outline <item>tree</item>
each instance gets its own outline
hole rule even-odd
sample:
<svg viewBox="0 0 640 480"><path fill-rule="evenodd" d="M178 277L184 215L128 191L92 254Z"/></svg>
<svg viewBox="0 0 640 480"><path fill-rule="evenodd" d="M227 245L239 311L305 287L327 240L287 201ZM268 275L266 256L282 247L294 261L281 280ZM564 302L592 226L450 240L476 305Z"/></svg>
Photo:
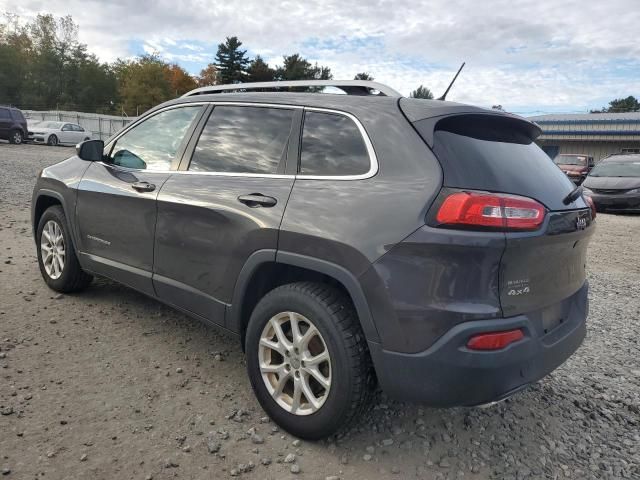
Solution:
<svg viewBox="0 0 640 480"><path fill-rule="evenodd" d="M375 79L369 73L365 72L360 72L362 73L357 73L354 78L354 80L359 80L372 81Z"/></svg>
<svg viewBox="0 0 640 480"><path fill-rule="evenodd" d="M219 44L216 59L220 79L223 84L236 83L240 83L246 80L246 72L249 60L246 54L246 50L241 50L242 42L240 42L236 36L231 37L227 37L224 43Z"/></svg>
<svg viewBox="0 0 640 480"><path fill-rule="evenodd" d="M433 99L434 97L432 92L427 88L422 85L420 85L417 89L411 92L410 95L411 98L428 99Z"/></svg>
<svg viewBox="0 0 640 480"><path fill-rule="evenodd" d="M332 78L330 68L325 66L313 65L299 54L298 53L283 57L283 65L276 70L276 80L327 80Z"/></svg>
<svg viewBox="0 0 640 480"><path fill-rule="evenodd" d="M253 82L262 82L271 81L275 80L276 71L272 68L264 61L260 55L257 55L251 63L248 69L248 81Z"/></svg>
<svg viewBox="0 0 640 480"><path fill-rule="evenodd" d="M170 85L172 94L177 97L197 87L197 84L196 80L177 64L173 63L165 66L165 76Z"/></svg>
<svg viewBox="0 0 640 480"><path fill-rule="evenodd" d="M609 107L605 107L600 110L592 110L591 113L616 113L631 112L640 111L640 102L634 96L630 96L626 98L615 99L609 102Z"/></svg>
<svg viewBox="0 0 640 480"><path fill-rule="evenodd" d="M216 65L210 62L204 69L202 69L198 77L197 82L198 86L202 87L205 86L209 86L218 84L219 76L219 71Z"/></svg>
<svg viewBox="0 0 640 480"><path fill-rule="evenodd" d="M137 59L124 62L120 61L116 68L118 73L119 93L121 104L121 109L129 116L138 115L152 107L173 97L172 88L167 78L167 64L156 55L144 55Z"/></svg>

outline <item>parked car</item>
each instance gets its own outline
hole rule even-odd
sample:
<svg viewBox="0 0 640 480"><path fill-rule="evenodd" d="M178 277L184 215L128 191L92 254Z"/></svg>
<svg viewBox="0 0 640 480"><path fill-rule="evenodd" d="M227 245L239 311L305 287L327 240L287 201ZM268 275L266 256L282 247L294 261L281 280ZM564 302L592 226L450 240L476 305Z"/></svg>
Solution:
<svg viewBox="0 0 640 480"><path fill-rule="evenodd" d="M29 142L46 144L52 146L68 144L74 145L83 141L90 140L92 135L78 124L54 121L42 121L32 126L29 132Z"/></svg>
<svg viewBox="0 0 640 480"><path fill-rule="evenodd" d="M0 139L8 141L13 144L21 144L27 137L27 123L25 117L19 109L11 107L0 106Z"/></svg>
<svg viewBox="0 0 640 480"><path fill-rule="evenodd" d="M109 277L166 303L198 319L236 333L246 353L248 374L260 404L276 423L296 436L315 440L347 427L365 407L376 380L390 396L437 406L477 405L502 400L553 371L579 347L585 335L588 306L585 267L587 246L595 228L590 203L533 141L541 132L535 124L515 115L455 103L404 98L389 87L368 81L311 81L243 84L245 90L306 85L314 87L329 85L345 88L348 95L282 92L219 93L238 86L203 87L151 110L105 143L95 140L78 145L77 155L41 171L33 192L32 219L40 269L45 282L55 291L72 292L88 286L94 274Z"/></svg>
<svg viewBox="0 0 640 480"><path fill-rule="evenodd" d="M598 211L623 212L640 212L640 155L615 155L600 162L591 172L583 184L584 193L591 197Z"/></svg>
<svg viewBox="0 0 640 480"><path fill-rule="evenodd" d="M560 154L553 160L558 166L575 184L580 185L589 173L595 164L593 157L580 154Z"/></svg>

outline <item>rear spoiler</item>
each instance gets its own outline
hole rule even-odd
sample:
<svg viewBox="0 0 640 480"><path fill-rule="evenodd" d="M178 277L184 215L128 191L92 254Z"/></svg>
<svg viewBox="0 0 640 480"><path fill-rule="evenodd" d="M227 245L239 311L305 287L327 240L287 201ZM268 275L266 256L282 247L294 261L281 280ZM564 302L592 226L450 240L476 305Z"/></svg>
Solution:
<svg viewBox="0 0 640 480"><path fill-rule="evenodd" d="M542 132L541 128L536 124L516 115L451 102L416 100L402 98L399 103L401 109L409 121L416 125L420 125L419 131L424 141L433 148L434 134L437 130L442 130L484 140L498 141L525 144L533 142Z"/></svg>

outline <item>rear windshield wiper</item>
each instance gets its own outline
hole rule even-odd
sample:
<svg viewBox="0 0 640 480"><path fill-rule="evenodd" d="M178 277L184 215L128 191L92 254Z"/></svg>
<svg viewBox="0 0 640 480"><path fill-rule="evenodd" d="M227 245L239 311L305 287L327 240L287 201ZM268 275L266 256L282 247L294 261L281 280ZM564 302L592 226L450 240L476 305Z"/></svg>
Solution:
<svg viewBox="0 0 640 480"><path fill-rule="evenodd" d="M563 200L563 204L568 205L573 202L581 196L583 192L583 190L582 186L578 186L567 195Z"/></svg>

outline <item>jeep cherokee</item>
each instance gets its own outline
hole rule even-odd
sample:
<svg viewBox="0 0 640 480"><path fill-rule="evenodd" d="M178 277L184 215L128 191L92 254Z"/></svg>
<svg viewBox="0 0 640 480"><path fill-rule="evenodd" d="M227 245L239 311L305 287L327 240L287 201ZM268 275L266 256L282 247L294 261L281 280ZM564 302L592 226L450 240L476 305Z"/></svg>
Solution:
<svg viewBox="0 0 640 480"><path fill-rule="evenodd" d="M72 292L88 286L94 274L114 279L194 317L237 334L246 353L248 376L261 406L281 427L302 438L320 439L348 426L366 404L376 383L391 396L438 406L472 406L501 400L543 377L564 362L584 340L588 307L585 267L587 245L595 227L593 206L533 141L541 132L535 124L511 114L449 102L405 98L385 85L361 81L318 81L203 87L152 109L105 143L95 140L79 144L75 156L41 171L33 192L32 217L39 264L44 281L55 291ZM347 95L266 90L309 85L315 89L331 85Z"/></svg>

